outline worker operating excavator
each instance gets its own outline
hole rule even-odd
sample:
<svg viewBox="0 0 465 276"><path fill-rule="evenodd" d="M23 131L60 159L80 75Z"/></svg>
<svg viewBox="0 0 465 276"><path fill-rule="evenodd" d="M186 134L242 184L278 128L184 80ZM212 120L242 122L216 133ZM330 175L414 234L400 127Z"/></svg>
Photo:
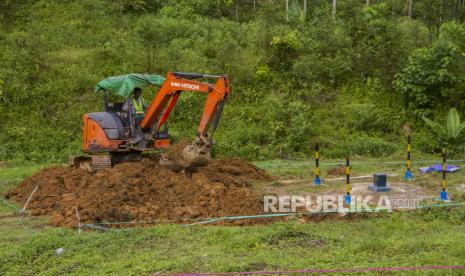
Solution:
<svg viewBox="0 0 465 276"><path fill-rule="evenodd" d="M138 126L142 120L143 120L147 106L141 94L142 94L142 89L138 87L135 87L131 96L127 99L122 108L124 112L128 112L129 111L131 106L132 106L134 111L136 124L137 122Z"/></svg>

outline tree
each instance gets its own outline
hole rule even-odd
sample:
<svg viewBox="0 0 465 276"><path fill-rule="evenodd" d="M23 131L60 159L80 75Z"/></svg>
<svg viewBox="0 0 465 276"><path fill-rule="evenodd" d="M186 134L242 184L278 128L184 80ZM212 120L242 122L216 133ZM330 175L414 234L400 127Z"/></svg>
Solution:
<svg viewBox="0 0 465 276"><path fill-rule="evenodd" d="M460 108L465 107L465 96L463 92L465 88L465 76L462 71L465 66L465 56L463 53L465 49L465 43L462 35L456 34L465 34L465 27L463 24L449 23L443 26L441 35L439 40L430 46L414 50L409 56L407 62L400 72L395 75L394 85L395 89L401 93L404 98L405 106L421 115L436 107L455 105Z"/></svg>
<svg viewBox="0 0 465 276"><path fill-rule="evenodd" d="M456 149L462 145L465 141L464 137L461 134L465 126L465 122L461 122L459 114L455 108L451 108L448 113L446 120L446 124L444 125L433 121L424 116L422 118L426 124L430 127L433 132L438 140L444 148L449 148Z"/></svg>

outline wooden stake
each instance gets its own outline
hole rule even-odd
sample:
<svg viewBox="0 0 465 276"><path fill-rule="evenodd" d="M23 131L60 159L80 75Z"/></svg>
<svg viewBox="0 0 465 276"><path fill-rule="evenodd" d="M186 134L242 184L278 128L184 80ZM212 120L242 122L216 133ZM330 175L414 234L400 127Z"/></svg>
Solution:
<svg viewBox="0 0 465 276"><path fill-rule="evenodd" d="M34 194L37 190L39 186L37 184L36 186L30 195L23 207L21 211L21 213L24 213L28 205Z"/></svg>
<svg viewBox="0 0 465 276"><path fill-rule="evenodd" d="M78 233L80 236L81 232L81 228L82 226L81 224L79 212L77 207L75 207L75 213L77 218L78 224Z"/></svg>

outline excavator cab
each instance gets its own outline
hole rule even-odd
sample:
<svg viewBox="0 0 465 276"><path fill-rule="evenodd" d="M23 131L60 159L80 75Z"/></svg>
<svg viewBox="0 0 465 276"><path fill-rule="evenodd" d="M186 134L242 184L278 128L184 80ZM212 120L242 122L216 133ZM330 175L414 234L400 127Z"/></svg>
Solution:
<svg viewBox="0 0 465 276"><path fill-rule="evenodd" d="M130 105L126 110L123 108L128 99L132 96L132 91L129 95L124 101L121 101L122 97L117 97L114 102L110 100L109 93L108 91L104 91L105 94L104 99L104 111L108 113L113 113L118 116L121 120L123 125L123 130L124 136L128 139L142 139L142 133L139 125L135 119L136 117L136 112L134 106ZM164 143L160 144L160 148L164 148L170 145L169 144L168 123L165 123L162 129L157 132L156 135L158 141L162 140L166 141Z"/></svg>
<svg viewBox="0 0 465 276"><path fill-rule="evenodd" d="M202 162L210 158L210 150L213 134L219 121L229 90L229 81L225 75L209 75L193 73L171 72L164 78L158 75L138 74L132 74L104 79L96 86L95 92L104 91L104 111L84 114L82 118L83 124L82 149L84 155L71 157L71 164L76 167L86 168L90 172L111 167L114 163L138 160L142 159L142 154L150 153L168 148L170 144L170 137L168 131L167 120L179 97L184 92L199 92L207 94L205 105L199 125L196 139L183 150L181 158L174 160L169 160L162 155L159 162L164 165L173 165L185 167ZM135 87L144 87L149 85L160 85L159 90L153 97L141 122L136 122L134 108L130 107L128 112L123 111L124 102L109 102L108 98L111 93L127 98ZM215 83L200 82L196 79L212 78L217 79Z"/></svg>

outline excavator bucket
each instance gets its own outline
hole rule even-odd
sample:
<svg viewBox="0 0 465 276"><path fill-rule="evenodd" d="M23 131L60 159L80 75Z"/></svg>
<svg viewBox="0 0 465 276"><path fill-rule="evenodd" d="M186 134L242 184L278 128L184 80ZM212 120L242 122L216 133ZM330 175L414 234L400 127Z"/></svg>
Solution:
<svg viewBox="0 0 465 276"><path fill-rule="evenodd" d="M193 167L202 166L206 165L211 158L210 152L209 148L205 149L200 147L194 142L192 143L187 145L184 149L181 156L182 160L182 163L188 167Z"/></svg>
<svg viewBox="0 0 465 276"><path fill-rule="evenodd" d="M184 169L192 169L198 167L205 166L211 158L210 151L210 145L205 143L199 143L197 140L184 146L181 151L173 153L164 154L160 160L160 164L164 166L169 167L173 170L178 171Z"/></svg>

